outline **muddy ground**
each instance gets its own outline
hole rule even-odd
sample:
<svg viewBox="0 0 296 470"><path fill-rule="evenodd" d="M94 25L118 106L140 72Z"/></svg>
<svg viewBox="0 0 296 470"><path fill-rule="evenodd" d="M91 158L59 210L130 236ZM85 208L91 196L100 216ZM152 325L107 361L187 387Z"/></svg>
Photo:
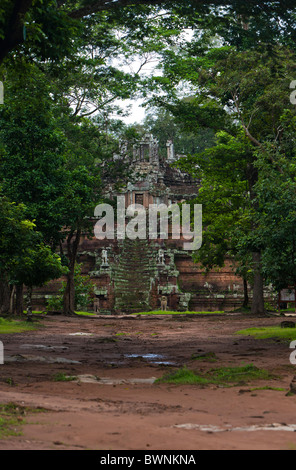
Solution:
<svg viewBox="0 0 296 470"><path fill-rule="evenodd" d="M0 450L11 449L42 450L60 449L93 450L155 450L296 449L296 396L286 396L296 367L291 365L289 344L268 340L256 340L251 337L237 336L235 331L254 326L279 325L282 318L277 317L256 319L240 315L224 316L200 316L192 318L102 317L78 317L48 316L39 321L40 326L36 331L9 335L1 335L5 353L5 363L0 366L0 403L12 402L25 406L42 407L45 411L27 414L19 436L10 436L0 440ZM213 367L242 365L251 363L278 376L271 380L254 382L229 388L213 385L208 386L155 384L154 380L166 372L184 366L204 371ZM215 353L218 359L215 363L191 360L192 353ZM78 377L76 381L53 381L57 373ZM265 385L284 388L284 391L270 390L251 390Z"/></svg>

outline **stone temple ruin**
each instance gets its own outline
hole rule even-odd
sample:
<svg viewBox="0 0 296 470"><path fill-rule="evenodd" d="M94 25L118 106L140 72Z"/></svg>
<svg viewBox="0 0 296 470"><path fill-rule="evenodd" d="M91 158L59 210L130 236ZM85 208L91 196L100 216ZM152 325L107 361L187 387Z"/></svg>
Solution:
<svg viewBox="0 0 296 470"><path fill-rule="evenodd" d="M160 309L162 296L166 297L168 310L186 311L219 310L230 310L242 304L243 292L242 280L234 275L230 261L226 260L224 268L204 274L200 266L193 262L191 252L183 250L183 241L170 239L129 239L99 240L95 236L90 240L86 235L80 242L78 262L83 264L83 273L89 275L95 285L95 298L89 307L99 313L128 313ZM126 207L132 204L140 204L147 208L151 204L167 204L185 202L195 197L200 183L171 165L178 159L183 157L174 153L173 143L168 140L164 155L160 156L158 143L149 133L140 141L135 143L121 142L118 154L113 156L114 160L129 159L131 171L125 185L120 191L116 191L113 183L109 180L105 190L106 197L115 200L118 195L124 196ZM47 287L35 292L35 304L42 309L46 298L58 291L62 280L50 282Z"/></svg>

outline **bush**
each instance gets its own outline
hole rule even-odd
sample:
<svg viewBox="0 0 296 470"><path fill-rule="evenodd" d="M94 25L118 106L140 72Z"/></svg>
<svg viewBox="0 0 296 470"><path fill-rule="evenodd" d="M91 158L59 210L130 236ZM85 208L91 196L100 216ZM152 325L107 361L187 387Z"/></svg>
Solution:
<svg viewBox="0 0 296 470"><path fill-rule="evenodd" d="M86 276L81 274L81 264L76 264L75 269L74 275L75 291L75 308L84 308L88 306L94 296L94 285L91 281L90 276ZM66 282L63 282L58 294L47 301L47 307L48 311L59 311L63 309L63 299L64 293L66 286Z"/></svg>

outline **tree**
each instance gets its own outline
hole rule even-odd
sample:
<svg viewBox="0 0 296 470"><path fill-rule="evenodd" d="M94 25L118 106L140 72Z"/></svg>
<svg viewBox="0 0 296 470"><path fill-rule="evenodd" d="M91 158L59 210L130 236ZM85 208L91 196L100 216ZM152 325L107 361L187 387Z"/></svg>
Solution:
<svg viewBox="0 0 296 470"><path fill-rule="evenodd" d="M71 40L82 31L84 19L97 15L100 22L100 12L108 12L110 17L127 23L132 21L145 33L152 13L162 14L164 21L174 25L201 26L202 21L206 26L213 22L220 27L220 32L228 34L230 38L234 36L235 40L239 37L243 43L245 39L250 43L254 44L272 34L275 41L284 34L291 41L295 41L295 6L293 0L280 0L276 2L250 0L246 3L240 0L229 2L222 0L188 0L178 1L156 0L116 0L111 2L107 0L79 0L75 2L68 0L3 0L0 9L0 63L11 52L21 48L25 54L50 59L59 60L71 53ZM248 17L249 27L246 28L244 18ZM240 21L233 22L233 17L238 17Z"/></svg>
<svg viewBox="0 0 296 470"><path fill-rule="evenodd" d="M34 223L26 219L26 212L23 204L16 204L8 200L1 190L0 197L0 314L9 312L11 309L11 300L12 292L10 287L14 276L15 269L22 261L24 254L31 243L35 226ZM17 296L20 297L20 293L17 288Z"/></svg>
<svg viewBox="0 0 296 470"><path fill-rule="evenodd" d="M248 188L247 176L248 172L248 162L252 161L252 149L246 138L240 135L236 138L231 136L225 132L219 132L216 137L215 146L209 148L198 154L179 160L176 165L183 170L192 174L201 181L198 197L195 202L203 205L203 235L201 248L193 256L194 260L202 265L206 272L216 268L224 266L226 258L233 259L233 267L237 275L242 277L244 284L244 307L248 307L248 295L247 282L253 280L250 276L251 266L250 255L240 250L239 238L250 231L252 213Z"/></svg>
<svg viewBox="0 0 296 470"><path fill-rule="evenodd" d="M211 46L202 39L197 39L188 45L187 49L180 51L167 53L164 65L164 80L168 79L175 84L180 80L188 81L191 87L189 99L184 100L177 97L174 90L169 91L165 99L157 97L155 101L165 106L189 130L194 132L199 126L226 133L229 142L233 137L238 144L247 149L247 151L242 150L239 157L228 148L220 145L209 150L203 155L197 155L194 159L195 166L199 166L206 179L210 173L216 173L216 183L225 184L223 169L237 173L237 181L245 182L250 205L249 216L249 233L248 244L244 247L252 254L253 290L252 313L264 313L262 263L262 242L256 234L257 226L255 215L258 210L255 186L258 180L257 151L265 153L270 144L278 146L285 135L281 120L282 115L287 107L294 116L295 110L289 101L289 86L294 74L295 66L294 50L278 45L272 48L263 44L255 50L239 51L231 46ZM228 195L231 206L238 193L235 185ZM240 181L239 169L244 170L243 179ZM269 151L268 158L272 161L272 155ZM241 243L239 253L243 252ZM208 182L213 182L213 176Z"/></svg>
<svg viewBox="0 0 296 470"><path fill-rule="evenodd" d="M262 270L266 283L270 283L277 293L284 288L293 288L296 295L296 213L295 209L296 197L295 170L295 130L296 122L294 113L287 111L283 115L281 121L283 132L283 137L278 145L271 145L263 152L259 151L256 164L259 176L255 187L258 209L255 215L257 228L256 235L263 248L262 253Z"/></svg>
<svg viewBox="0 0 296 470"><path fill-rule="evenodd" d="M27 314L29 320L32 313L32 291L34 286L41 287L49 281L60 277L67 272L66 268L62 266L61 259L57 254L53 253L49 246L43 245L41 236L38 233L39 237L35 237L34 244L26 247L26 250L19 263L14 270L13 275L15 279L15 283L19 286L25 285L27 288ZM18 308L17 310L22 313L22 308Z"/></svg>
<svg viewBox="0 0 296 470"><path fill-rule="evenodd" d="M206 147L211 146L214 142L214 132L210 129L203 129L199 132L187 132L182 127L182 123L176 122L173 115L168 111L159 107L148 114L143 123L144 130L152 133L154 137L158 139L160 149L165 149L167 140L173 141L175 154L184 155L191 155L203 151Z"/></svg>
<svg viewBox="0 0 296 470"><path fill-rule="evenodd" d="M56 118L56 106L50 93L51 88L43 73L33 65L26 65L25 68L17 68L9 69L10 74L6 89L6 100L0 111L1 128L0 133L1 150L0 170L2 189L11 200L23 203L24 211L26 217L34 220L36 230L41 234L41 238L38 242L39 250L32 249L27 255L22 267L18 269L15 279L19 296L22 297L22 285L24 278L29 289L36 283L29 280L34 278L34 269L37 274L42 266L45 276L39 276L43 284L50 273L58 272L55 255L48 252L47 244L54 251L66 235L62 229L65 223L65 219L69 217L65 208L65 198L73 196L67 189L72 181L73 176L66 165L70 148L68 141ZM79 201L79 192L77 188L76 201ZM19 300L19 310L23 309ZM40 257L40 265L36 262Z"/></svg>
<svg viewBox="0 0 296 470"><path fill-rule="evenodd" d="M127 24L132 21L129 14L123 14L121 9L132 6L138 23L146 30L145 23L154 6L161 2L154 0L138 0L134 2L126 0L119 0L111 3L105 0L91 1L80 0L74 3L70 0L48 0L44 2L40 0L4 0L4 4L0 11L0 64L11 51L21 50L28 56L34 55L43 60L60 60L65 57L71 56L73 51L73 39L79 37L88 24L90 16L95 16L98 24L102 21L102 13L109 12L107 22L114 23L114 18L119 25L123 21Z"/></svg>
<svg viewBox="0 0 296 470"><path fill-rule="evenodd" d="M76 264L74 272L75 296L75 302L74 300L75 310L78 308L83 308L87 307L94 297L94 285L91 280L90 276L82 274L82 265ZM50 299L47 303L47 307L49 311L59 311L63 310L64 298L65 291L66 287L66 282L63 282L62 286L58 294Z"/></svg>
<svg viewBox="0 0 296 470"><path fill-rule="evenodd" d="M0 199L0 289L1 293L0 300L0 313L13 312L20 316L23 312L23 304L22 300L23 284L28 287L29 299L31 304L32 286L41 286L46 282L54 278L61 276L65 271L62 267L60 258L47 246L43 245L41 233L36 232L34 223L26 219L26 211L24 205L12 203L1 192ZM14 304L13 297L16 292L16 299Z"/></svg>
<svg viewBox="0 0 296 470"><path fill-rule="evenodd" d="M66 238L65 247L64 249L61 243L61 251L62 255L66 255L68 268L66 288L64 294L63 312L67 315L75 313L75 286L74 277L78 248L82 235L89 233L93 230L92 218L94 209L96 205L96 179L87 168L86 166L78 165L75 170L71 170L71 180L65 190L64 215L64 224L63 233Z"/></svg>
<svg viewBox="0 0 296 470"><path fill-rule="evenodd" d="M68 264L67 283L64 299L64 314L74 313L74 287L73 278L77 251L81 235L93 229L88 219L93 215L93 210L100 198L100 173L108 176L123 167L114 164L111 159L114 148L114 139L110 134L110 128L105 128L105 113L114 111L110 103L119 97L129 97L134 91L138 78L116 69L107 63L112 53L115 58L118 54L128 55L127 46L133 44L134 48L137 40L133 37L125 44L117 39L112 25L102 22L98 27L89 17L86 21L89 27L80 37L76 37L74 50L78 53L72 55L67 62L55 65L47 63L29 64L18 58L15 63L6 68L6 97L4 106L0 111L1 132L0 137L3 146L0 173L4 190L14 200L23 202L30 216L35 220L37 230L43 233L44 241L54 249L66 239L66 243L63 249L63 259Z"/></svg>
<svg viewBox="0 0 296 470"><path fill-rule="evenodd" d="M50 95L50 88L43 75L35 65L26 65L25 69L15 67L8 70L8 79L6 83L6 96L4 105L0 109L0 172L1 184L4 192L10 200L24 204L28 219L35 221L37 231L43 233L44 242L55 248L62 236L60 230L63 223L61 212L61 198L64 193L64 187L67 181L64 169L66 154L66 140L54 117L54 104Z"/></svg>
<svg viewBox="0 0 296 470"><path fill-rule="evenodd" d="M164 58L164 76L157 78L152 86L160 84L168 94L169 109L182 125L182 130L200 137L199 151L209 142L196 129L196 123L213 134L222 130L237 139L240 126L254 147L261 148L275 130L274 125L282 111L283 93L277 111L263 102L269 96L261 91L266 84L270 96L281 89L278 73L287 73L287 79L292 77L294 57L292 51L281 69L285 52L278 44L285 44L295 38L295 9L292 1L280 2L231 2L198 0L171 2L152 0L118 0L111 2L103 0L4 0L0 12L0 62L5 59L1 72L7 79L5 83L5 105L0 111L0 140L2 144L0 170L3 188L12 200L24 202L28 218L33 219L45 242L53 248L67 238L66 248L69 270L65 301L65 313L73 312L73 278L77 249L81 234L89 229L86 223L92 207L100 198L98 174L109 175L114 166L104 159L113 145L110 130L115 99L133 96L139 91L139 77L142 66L149 60L149 54L155 52ZM136 50L139 44L143 61L134 74L125 73L111 62L113 58L127 60ZM252 154L253 161L246 163L250 196L254 208L256 203L252 189L257 181L256 156ZM179 102L177 95L179 80L191 84L192 96ZM181 32L187 27L198 28L194 41L189 44L182 42ZM263 121L257 117L257 106L263 113ZM81 130L92 136L88 144ZM256 85L252 86L254 66L256 71ZM220 47L213 47L219 33ZM259 41L261 45L257 51L251 46ZM274 47L265 47L266 37ZM276 86L272 91L271 81L275 77ZM147 82L143 82L143 89L147 94ZM247 46L251 57L243 53ZM253 242L254 253L260 254ZM215 31L213 19L218 24ZM257 67L262 58L263 66ZM104 171L97 171L100 164ZM194 96L197 89L200 97ZM246 96L251 91L251 100Z"/></svg>

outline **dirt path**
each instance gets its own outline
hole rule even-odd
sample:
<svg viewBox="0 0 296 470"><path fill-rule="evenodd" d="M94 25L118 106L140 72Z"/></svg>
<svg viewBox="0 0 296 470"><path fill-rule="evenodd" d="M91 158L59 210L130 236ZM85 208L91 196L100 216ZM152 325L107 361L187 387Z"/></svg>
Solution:
<svg viewBox="0 0 296 470"><path fill-rule="evenodd" d="M0 449L21 449L160 450L247 449L296 449L296 435L293 428L296 424L296 396L285 396L296 368L289 363L290 350L287 344L234 335L241 328L279 324L279 318L253 319L237 316L176 319L112 318L70 318L58 317L46 317L37 331L11 335L1 335L5 353L5 364L0 366L0 403L14 402L21 405L45 408L47 412L28 413L20 436L12 436L0 440ZM181 386L153 383L154 379L162 376L164 372L185 365L205 371L213 367L242 365L252 363L279 376L267 383L273 387L283 387L286 391L266 390L251 391L252 388L268 385L263 381L227 388L211 385L204 387L193 385ZM215 353L218 359L215 363L191 360L192 353ZM53 381L56 373L81 377L75 381Z"/></svg>

